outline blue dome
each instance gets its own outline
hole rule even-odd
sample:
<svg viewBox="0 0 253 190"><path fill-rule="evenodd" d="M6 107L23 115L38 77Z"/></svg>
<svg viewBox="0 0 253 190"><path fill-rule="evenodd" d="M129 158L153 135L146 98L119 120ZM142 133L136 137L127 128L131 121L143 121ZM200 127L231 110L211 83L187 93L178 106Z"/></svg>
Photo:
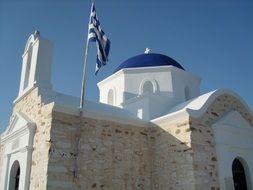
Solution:
<svg viewBox="0 0 253 190"><path fill-rule="evenodd" d="M115 73L120 70L126 68L131 68L143 67L147 67L166 66L174 66L180 69L184 70L184 68L177 62L171 58L167 56L160 54L151 53L149 54L144 54L138 55L128 59L119 65L115 71L113 72Z"/></svg>

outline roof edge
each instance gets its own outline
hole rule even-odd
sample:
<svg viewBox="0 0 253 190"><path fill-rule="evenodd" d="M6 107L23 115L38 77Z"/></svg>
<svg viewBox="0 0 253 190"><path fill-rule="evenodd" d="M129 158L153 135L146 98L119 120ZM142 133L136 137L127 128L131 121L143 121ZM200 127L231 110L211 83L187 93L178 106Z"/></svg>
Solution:
<svg viewBox="0 0 253 190"><path fill-rule="evenodd" d="M99 103L94 102L85 100L84 107L82 110L82 117L86 117L99 120L104 120L118 123L137 126L142 127L149 127L149 121L144 121L136 117L129 112L123 109L105 104ZM71 115L80 116L80 108L77 107L67 106L55 103L53 107L53 111L67 114Z"/></svg>
<svg viewBox="0 0 253 190"><path fill-rule="evenodd" d="M168 113L163 116L160 117L153 120L152 121L152 122L156 122L160 120L164 120L172 117L176 117L176 115L180 115L183 113L190 115L188 116L194 118L199 118L205 114L207 110L210 106L215 100L217 98L222 95L226 95L224 94L230 95L234 97L241 102L252 118L253 114L251 110L244 100L236 93L230 90L221 88L223 89L217 89L215 90L199 96L186 102L180 104L171 109Z"/></svg>

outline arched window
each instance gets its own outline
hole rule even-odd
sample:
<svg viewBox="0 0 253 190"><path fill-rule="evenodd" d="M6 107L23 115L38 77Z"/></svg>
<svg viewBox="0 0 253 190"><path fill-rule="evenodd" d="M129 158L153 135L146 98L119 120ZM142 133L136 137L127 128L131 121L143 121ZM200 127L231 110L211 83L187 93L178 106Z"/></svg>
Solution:
<svg viewBox="0 0 253 190"><path fill-rule="evenodd" d="M108 93L107 102L108 104L113 105L114 105L114 93L113 89L110 89Z"/></svg>
<svg viewBox="0 0 253 190"><path fill-rule="evenodd" d="M185 88L185 99L186 101L190 99L191 99L191 91L189 87L187 85Z"/></svg>
<svg viewBox="0 0 253 190"><path fill-rule="evenodd" d="M146 81L143 85L143 93L153 93L154 91L153 85L151 81Z"/></svg>
<svg viewBox="0 0 253 190"><path fill-rule="evenodd" d="M247 190L247 183L246 179L245 170L242 163L241 163L239 159L235 158L237 159L234 159L232 166L233 179L234 185L234 190Z"/></svg>
<svg viewBox="0 0 253 190"><path fill-rule="evenodd" d="M156 93L159 91L159 87L157 82L154 80L150 80L144 79L141 83L139 87L139 95L143 94L147 94Z"/></svg>
<svg viewBox="0 0 253 190"><path fill-rule="evenodd" d="M28 87L29 81L30 71L31 67L31 63L33 50L32 43L30 43L30 44L27 51L27 58L25 71L24 86L23 90L24 90Z"/></svg>
<svg viewBox="0 0 253 190"><path fill-rule="evenodd" d="M20 173L20 166L18 161L15 161L12 166L10 173L9 184L9 190L17 190L19 189Z"/></svg>

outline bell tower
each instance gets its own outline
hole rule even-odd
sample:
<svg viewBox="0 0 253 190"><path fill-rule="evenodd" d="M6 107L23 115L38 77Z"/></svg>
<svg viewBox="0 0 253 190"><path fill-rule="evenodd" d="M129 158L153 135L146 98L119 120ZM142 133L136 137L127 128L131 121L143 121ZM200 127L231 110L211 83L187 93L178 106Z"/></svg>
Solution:
<svg viewBox="0 0 253 190"><path fill-rule="evenodd" d="M20 85L19 90L18 99L24 95L27 92L34 87L39 87L43 88L50 89L52 88L51 81L51 76L52 54L52 43L48 40L41 37L39 31L36 30L28 39L25 48L22 58L23 59L22 66Z"/></svg>

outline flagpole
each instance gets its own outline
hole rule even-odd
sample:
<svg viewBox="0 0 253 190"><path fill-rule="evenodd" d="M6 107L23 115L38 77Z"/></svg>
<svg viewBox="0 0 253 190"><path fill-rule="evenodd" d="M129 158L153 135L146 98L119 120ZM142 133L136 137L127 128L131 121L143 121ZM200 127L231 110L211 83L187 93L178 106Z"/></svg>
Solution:
<svg viewBox="0 0 253 190"><path fill-rule="evenodd" d="M83 72L82 81L81 94L80 103L79 108L80 106L80 111L82 110L84 105L85 89L86 82L87 68L88 53L89 51L89 26L91 22L91 17L92 9L94 2L95 1L92 1L92 5L91 8L89 21L88 26L87 38L85 50L85 54L83 66Z"/></svg>
<svg viewBox="0 0 253 190"><path fill-rule="evenodd" d="M85 86L86 82L87 64L88 57L89 45L89 26L91 22L91 17L92 9L94 2L93 0L91 8L89 21L88 26L87 38L85 50L85 55L83 64L83 68L82 85L81 91L80 104L80 120L82 117L81 118L83 111L83 109L82 111L84 104ZM75 179L76 178L78 177L77 172L78 171L77 158L79 153L80 135L81 125L81 121L77 128L75 136L76 144L76 151L75 149L76 154L74 162L74 169L73 173Z"/></svg>

